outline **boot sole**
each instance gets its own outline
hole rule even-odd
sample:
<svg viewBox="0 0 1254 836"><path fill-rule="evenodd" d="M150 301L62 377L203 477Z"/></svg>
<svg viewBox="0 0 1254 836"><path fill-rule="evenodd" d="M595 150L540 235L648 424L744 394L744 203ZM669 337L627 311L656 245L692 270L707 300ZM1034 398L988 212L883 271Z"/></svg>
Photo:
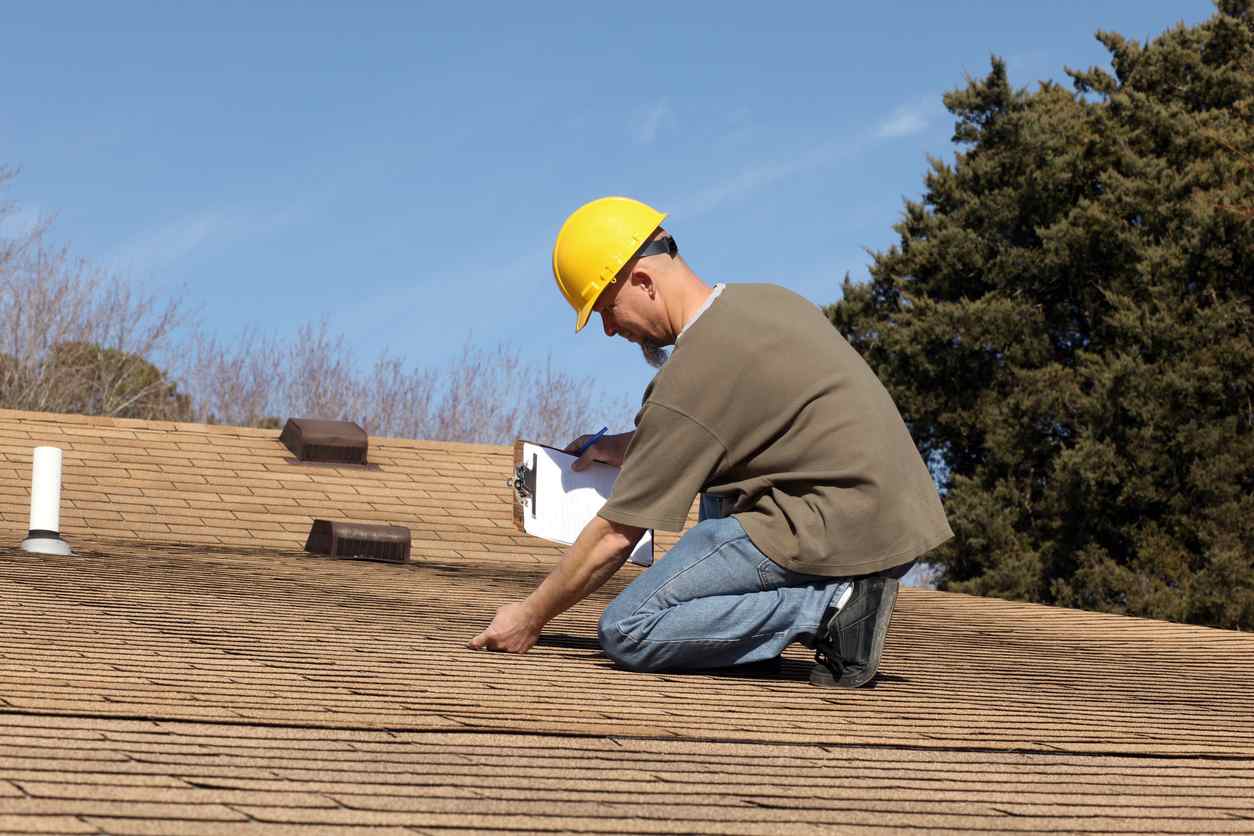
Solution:
<svg viewBox="0 0 1254 836"><path fill-rule="evenodd" d="M879 664L895 604L899 583L897 579L886 579L882 589L876 615L876 619L870 656L866 669L847 676L843 675L837 680L825 666L816 664L810 673L810 683L818 687L851 689L861 687L871 681L878 671Z"/></svg>

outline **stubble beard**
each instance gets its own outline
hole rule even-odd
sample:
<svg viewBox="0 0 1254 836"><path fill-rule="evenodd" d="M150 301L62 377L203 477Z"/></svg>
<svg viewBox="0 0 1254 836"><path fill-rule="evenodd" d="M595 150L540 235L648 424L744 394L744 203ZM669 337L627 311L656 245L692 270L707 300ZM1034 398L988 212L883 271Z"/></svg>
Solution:
<svg viewBox="0 0 1254 836"><path fill-rule="evenodd" d="M639 344L641 351L646 363L650 366L656 369L660 369L667 361L669 357L669 350L663 347L646 340L641 340Z"/></svg>

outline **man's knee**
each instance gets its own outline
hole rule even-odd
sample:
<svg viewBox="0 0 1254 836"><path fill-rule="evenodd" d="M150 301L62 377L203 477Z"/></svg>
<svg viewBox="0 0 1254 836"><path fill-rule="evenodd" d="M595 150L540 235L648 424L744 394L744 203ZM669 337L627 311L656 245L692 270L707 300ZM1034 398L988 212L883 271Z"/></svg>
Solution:
<svg viewBox="0 0 1254 836"><path fill-rule="evenodd" d="M609 617L609 609L602 616L598 624L598 641L603 651L611 660L620 665L624 665L624 660L628 653L624 636L618 631L616 625Z"/></svg>
<svg viewBox="0 0 1254 836"><path fill-rule="evenodd" d="M631 650L634 643L620 628L621 616L616 605L619 601L615 600L609 604L603 613L598 624L598 640L603 651L616 663L628 667L632 655Z"/></svg>
<svg viewBox="0 0 1254 836"><path fill-rule="evenodd" d="M650 660L647 645L633 636L633 632L624 628L624 619L631 614L617 612L613 601L603 613L598 624L598 637L601 648L615 663L630 670L644 672L655 669Z"/></svg>

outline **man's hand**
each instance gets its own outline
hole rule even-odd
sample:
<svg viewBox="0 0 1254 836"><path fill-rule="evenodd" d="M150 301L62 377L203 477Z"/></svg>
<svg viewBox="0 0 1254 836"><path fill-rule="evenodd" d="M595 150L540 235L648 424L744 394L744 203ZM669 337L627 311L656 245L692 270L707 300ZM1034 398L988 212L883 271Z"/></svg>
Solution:
<svg viewBox="0 0 1254 836"><path fill-rule="evenodd" d="M488 628L469 642L467 646L474 650L488 650L522 654L527 652L538 640L543 624L532 615L524 603L512 603L500 607Z"/></svg>
<svg viewBox="0 0 1254 836"><path fill-rule="evenodd" d="M643 533L642 529L611 522L600 517L594 517L544 580L525 600L500 607L489 627L467 643L470 649L525 653L536 643L544 625L600 587L623 563Z"/></svg>
<svg viewBox="0 0 1254 836"><path fill-rule="evenodd" d="M572 465L572 469L577 472L584 470L593 462L599 462L618 467L622 465L627 447L634 435L634 431L621 434L604 436L581 455ZM564 449L564 452L575 453L594 436L586 433L573 441Z"/></svg>

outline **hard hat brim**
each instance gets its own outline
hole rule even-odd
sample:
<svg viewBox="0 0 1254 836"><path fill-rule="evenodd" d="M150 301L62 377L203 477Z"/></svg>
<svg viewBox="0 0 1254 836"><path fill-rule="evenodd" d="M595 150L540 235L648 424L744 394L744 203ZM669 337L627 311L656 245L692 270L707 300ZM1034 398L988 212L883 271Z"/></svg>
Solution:
<svg viewBox="0 0 1254 836"><path fill-rule="evenodd" d="M577 315L576 333L579 333L586 325L591 316L593 307L599 297L600 293L595 297L580 310ZM601 292L605 292L603 287Z"/></svg>

